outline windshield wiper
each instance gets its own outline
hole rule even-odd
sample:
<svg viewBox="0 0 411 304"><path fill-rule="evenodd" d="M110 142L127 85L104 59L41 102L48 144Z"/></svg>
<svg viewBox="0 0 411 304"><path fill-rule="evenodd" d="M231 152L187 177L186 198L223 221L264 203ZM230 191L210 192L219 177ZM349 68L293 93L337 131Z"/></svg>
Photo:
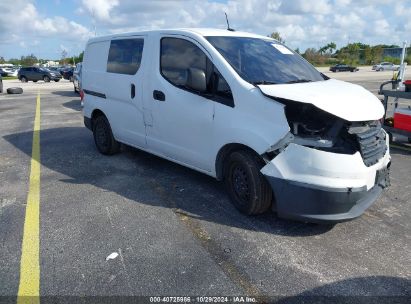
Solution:
<svg viewBox="0 0 411 304"><path fill-rule="evenodd" d="M276 82L262 80L260 81L255 81L251 82L251 84L256 85L266 85L275 84L279 84Z"/></svg>
<svg viewBox="0 0 411 304"><path fill-rule="evenodd" d="M299 83L312 82L312 80L306 79L299 79L295 80L292 80L284 83L288 84L295 83Z"/></svg>

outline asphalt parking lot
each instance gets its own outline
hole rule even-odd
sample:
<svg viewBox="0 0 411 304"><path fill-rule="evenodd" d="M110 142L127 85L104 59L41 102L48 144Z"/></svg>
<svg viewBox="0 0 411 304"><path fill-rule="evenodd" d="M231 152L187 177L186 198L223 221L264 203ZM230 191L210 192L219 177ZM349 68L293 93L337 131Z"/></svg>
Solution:
<svg viewBox="0 0 411 304"><path fill-rule="evenodd" d="M216 296L253 295L263 297L285 297L289 300L299 296L351 296L345 299L356 303L361 299L382 299L384 304L393 299L406 303L411 296L411 147L406 145L391 149L392 160L391 181L392 185L364 215L356 220L331 226L308 224L279 219L273 214L251 217L244 216L232 206L221 184L209 177L173 163L129 147L123 147L122 153L109 157L101 155L96 150L91 132L84 127L79 98L68 81L56 83L22 83L6 80L3 87L20 86L25 90L22 95L0 94L0 296L14 297L18 294L23 232L30 175L33 133L37 95L41 99L40 142L40 218L39 223L40 295L45 296L95 296L212 295ZM331 77L357 83L376 93L381 82L390 78L393 72L360 71L356 73L330 73ZM113 252L118 254L117 258L105 260Z"/></svg>

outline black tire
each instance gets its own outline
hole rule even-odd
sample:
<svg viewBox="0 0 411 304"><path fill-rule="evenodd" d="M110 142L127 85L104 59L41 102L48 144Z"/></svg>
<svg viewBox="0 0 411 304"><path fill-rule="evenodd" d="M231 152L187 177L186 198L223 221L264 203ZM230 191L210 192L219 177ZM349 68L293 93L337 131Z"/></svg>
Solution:
<svg viewBox="0 0 411 304"><path fill-rule="evenodd" d="M37 82L39 80L33 80L33 82Z"/></svg>
<svg viewBox="0 0 411 304"><path fill-rule="evenodd" d="M60 79L56 79L53 81L58 82L60 81Z"/></svg>
<svg viewBox="0 0 411 304"><path fill-rule="evenodd" d="M106 117L101 115L93 120L93 134L95 143L97 148L99 152L105 155L112 155L120 151L120 143L114 139L110 125Z"/></svg>
<svg viewBox="0 0 411 304"><path fill-rule="evenodd" d="M408 143L411 143L411 137L408 137Z"/></svg>
<svg viewBox="0 0 411 304"><path fill-rule="evenodd" d="M74 91L75 93L79 93L79 92L74 85Z"/></svg>
<svg viewBox="0 0 411 304"><path fill-rule="evenodd" d="M50 82L50 76L49 78L46 74L43 78L43 81L46 82Z"/></svg>
<svg viewBox="0 0 411 304"><path fill-rule="evenodd" d="M73 82L74 79L73 76L70 76L69 79L70 82Z"/></svg>
<svg viewBox="0 0 411 304"><path fill-rule="evenodd" d="M264 166L264 162L254 153L250 151L242 150L233 152L229 157L225 165L224 180L227 191L234 206L243 213L250 215L260 214L265 212L270 208L273 197L273 193L269 184L265 178L260 172L261 168Z"/></svg>
<svg viewBox="0 0 411 304"><path fill-rule="evenodd" d="M8 88L7 91L8 94L21 94L23 93L23 89L19 87L11 87L13 88Z"/></svg>
<svg viewBox="0 0 411 304"><path fill-rule="evenodd" d="M28 80L25 76L21 76L20 79L20 81L25 83L29 81Z"/></svg>

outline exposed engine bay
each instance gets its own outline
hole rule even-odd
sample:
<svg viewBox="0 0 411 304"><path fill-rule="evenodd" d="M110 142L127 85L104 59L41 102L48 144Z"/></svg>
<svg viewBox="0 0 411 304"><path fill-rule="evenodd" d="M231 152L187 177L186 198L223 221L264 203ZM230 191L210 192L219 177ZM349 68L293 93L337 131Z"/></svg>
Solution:
<svg viewBox="0 0 411 304"><path fill-rule="evenodd" d="M378 162L379 159L385 155L387 148L385 137L386 135L382 129L379 121L350 122L329 113L318 108L311 104L297 102L285 99L273 98L285 105L285 112L287 120L289 124L290 130L294 137L290 142L304 146L328 152L346 154L355 154L358 150L361 154L365 165L370 166Z"/></svg>

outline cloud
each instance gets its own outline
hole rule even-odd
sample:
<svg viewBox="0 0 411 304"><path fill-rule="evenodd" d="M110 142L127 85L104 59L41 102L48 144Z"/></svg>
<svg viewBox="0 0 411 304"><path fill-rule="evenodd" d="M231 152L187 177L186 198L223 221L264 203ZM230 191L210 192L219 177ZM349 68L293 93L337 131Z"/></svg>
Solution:
<svg viewBox="0 0 411 304"><path fill-rule="evenodd" d="M406 5L402 2L397 2L394 7L394 11L397 16L405 16L410 17L411 15L411 5L409 2L408 5Z"/></svg>
<svg viewBox="0 0 411 304"><path fill-rule="evenodd" d="M411 8L411 1L377 0L372 1L366 0L318 0L314 1L298 0L229 0L225 2L210 0L187 0L183 1L167 0L140 1L128 0L115 1L110 0L105 0L103 5L105 14L95 15L96 26L98 34L165 28L194 27L211 27L222 28L226 27L224 12L227 12L231 27L237 30L248 31L264 35L268 35L275 31L279 31L288 44L294 48L318 47L323 43L334 41L339 45L343 45L350 41L360 41L371 44L384 43L395 43L394 39L401 37L400 33L392 34L394 27L406 29L409 22L406 16L402 13L401 18L396 20L395 25L387 27L385 22L392 23L387 15L390 10L392 15L396 4L396 11L401 11L405 8ZM86 4L78 8L90 16L90 8ZM403 24L402 28L396 25Z"/></svg>
<svg viewBox="0 0 411 304"><path fill-rule="evenodd" d="M42 51L52 43L54 52L58 49L60 44L67 46L74 53L82 50L86 40L94 34L90 29L95 27L98 35L151 29L170 28L203 27L226 28L225 11L228 15L231 27L241 31L247 31L265 35L278 31L290 47L303 50L309 47L317 48L333 40L339 46L343 46L349 41L359 41L369 44L398 44L409 35L411 27L411 0L318 0L314 1L300 0L229 0L225 1L207 0L93 0L77 0L71 11L55 15L38 8L38 2L34 0L13 0L13 5L5 1L0 1L0 20L8 20L0 23L0 52L11 45L20 45L32 46L31 41L38 40L36 50ZM50 1L50 6L61 7L63 2L57 5L58 1Z"/></svg>
<svg viewBox="0 0 411 304"><path fill-rule="evenodd" d="M338 28L343 29L347 31L352 31L353 29L357 30L361 30L365 26L365 22L360 16L353 12L349 12L351 13L343 14L335 14L334 17L334 25Z"/></svg>
<svg viewBox="0 0 411 304"><path fill-rule="evenodd" d="M328 14L331 10L331 6L329 0L317 0L313 1L301 0L287 0L282 2L279 8L280 11L286 14Z"/></svg>
<svg viewBox="0 0 411 304"><path fill-rule="evenodd" d="M15 0L12 5L0 5L0 20L7 20L7 22L2 22L2 30L0 33L0 38L10 35L32 38L39 37L55 37L63 35L68 38L84 40L88 39L91 35L90 31L84 26L61 16L45 17L39 14L34 4L34 3L27 1Z"/></svg>
<svg viewBox="0 0 411 304"><path fill-rule="evenodd" d="M374 20L374 25L373 27L375 34L382 36L386 36L389 35L390 31L390 26L386 19L379 19L375 21Z"/></svg>
<svg viewBox="0 0 411 304"><path fill-rule="evenodd" d="M91 0L93 1L86 0L82 0L82 4L87 11L93 16L98 19L108 21L110 20L110 12L114 7L118 6L119 2L118 0Z"/></svg>
<svg viewBox="0 0 411 304"><path fill-rule="evenodd" d="M349 5L351 2L351 0L335 0L335 5L336 3L337 7L343 7Z"/></svg>

